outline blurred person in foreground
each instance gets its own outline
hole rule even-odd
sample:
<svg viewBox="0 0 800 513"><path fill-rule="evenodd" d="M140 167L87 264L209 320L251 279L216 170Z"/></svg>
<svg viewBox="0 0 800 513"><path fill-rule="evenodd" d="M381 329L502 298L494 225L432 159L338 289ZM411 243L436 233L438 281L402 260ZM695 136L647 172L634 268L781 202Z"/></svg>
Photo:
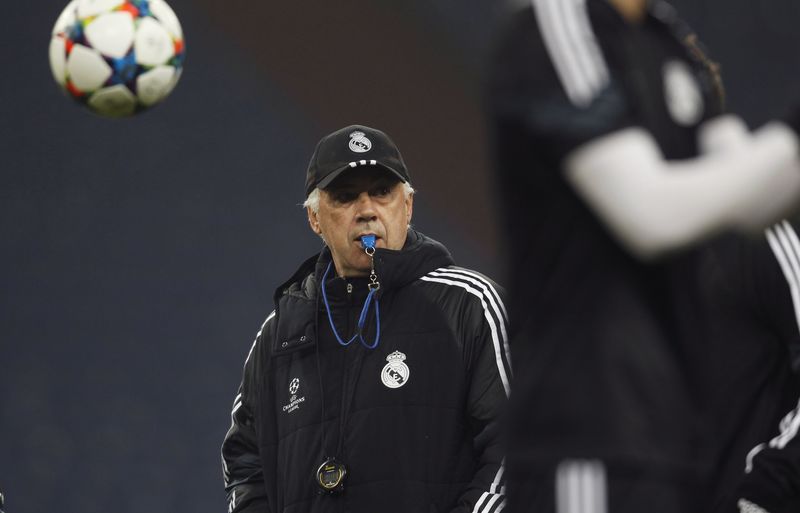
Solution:
<svg viewBox="0 0 800 513"><path fill-rule="evenodd" d="M750 132L738 117L722 114L718 76L692 34L665 2L638 0L536 0L518 5L498 34L488 90L494 156L504 201L509 269L517 279L510 282L511 337L517 376L511 410L508 468L508 511L576 513L637 512L706 512L710 506L710 463L716 451L708 431L714 322L702 274L709 250L723 233L757 233L796 207L800 196L797 125L795 117Z"/></svg>
<svg viewBox="0 0 800 513"><path fill-rule="evenodd" d="M504 505L503 453L498 422L507 400L510 374L506 336L507 315L497 286L481 274L456 266L446 247L410 227L414 199L409 174L395 144L384 132L356 124L326 135L317 145L307 171L305 204L310 228L324 240L323 250L305 261L287 282L276 289L274 311L267 317L247 357L242 382L234 402L231 427L222 446L224 477L230 512L332 512L381 513L494 511Z"/></svg>

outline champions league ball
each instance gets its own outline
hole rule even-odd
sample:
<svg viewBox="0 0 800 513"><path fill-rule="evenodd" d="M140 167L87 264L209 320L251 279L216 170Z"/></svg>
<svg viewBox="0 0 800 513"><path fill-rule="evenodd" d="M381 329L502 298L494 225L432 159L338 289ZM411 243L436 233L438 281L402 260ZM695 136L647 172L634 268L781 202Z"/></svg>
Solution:
<svg viewBox="0 0 800 513"><path fill-rule="evenodd" d="M70 96L96 113L107 117L124 117L140 112L162 101L168 96L179 80L185 56L183 34L178 18L164 0L73 0L64 9L53 27L49 51L50 67L56 81Z"/></svg>

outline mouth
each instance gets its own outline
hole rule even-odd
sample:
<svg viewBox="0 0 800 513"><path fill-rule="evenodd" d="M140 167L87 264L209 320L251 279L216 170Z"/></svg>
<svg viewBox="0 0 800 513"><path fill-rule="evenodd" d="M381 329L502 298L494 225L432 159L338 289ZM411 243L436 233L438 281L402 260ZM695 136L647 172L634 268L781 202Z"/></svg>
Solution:
<svg viewBox="0 0 800 513"><path fill-rule="evenodd" d="M366 232L359 235L352 240L357 243L359 248L363 247L362 246L362 237L367 236L375 236L375 243L376 247L382 245L382 238L376 234L370 232Z"/></svg>

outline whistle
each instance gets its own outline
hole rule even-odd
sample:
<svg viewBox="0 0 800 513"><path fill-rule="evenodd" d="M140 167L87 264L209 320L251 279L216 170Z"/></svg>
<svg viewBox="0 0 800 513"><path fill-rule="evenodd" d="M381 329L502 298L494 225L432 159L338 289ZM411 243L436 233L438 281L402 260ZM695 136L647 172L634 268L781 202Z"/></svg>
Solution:
<svg viewBox="0 0 800 513"><path fill-rule="evenodd" d="M367 235L361 236L361 240L362 246L365 249L370 248L375 249L376 237L374 234L370 234L372 235Z"/></svg>

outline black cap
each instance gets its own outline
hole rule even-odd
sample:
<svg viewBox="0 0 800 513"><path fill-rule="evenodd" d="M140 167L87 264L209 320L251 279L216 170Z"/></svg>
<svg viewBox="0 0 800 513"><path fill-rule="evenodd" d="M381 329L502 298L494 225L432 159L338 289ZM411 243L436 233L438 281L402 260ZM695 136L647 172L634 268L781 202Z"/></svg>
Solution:
<svg viewBox="0 0 800 513"><path fill-rule="evenodd" d="M322 189L326 187L345 170L362 166L375 166L391 171L403 182L409 182L410 177L399 150L390 137L380 130L360 125L351 125L327 135L320 140L315 149L308 166L306 178L306 197L317 187Z"/></svg>

